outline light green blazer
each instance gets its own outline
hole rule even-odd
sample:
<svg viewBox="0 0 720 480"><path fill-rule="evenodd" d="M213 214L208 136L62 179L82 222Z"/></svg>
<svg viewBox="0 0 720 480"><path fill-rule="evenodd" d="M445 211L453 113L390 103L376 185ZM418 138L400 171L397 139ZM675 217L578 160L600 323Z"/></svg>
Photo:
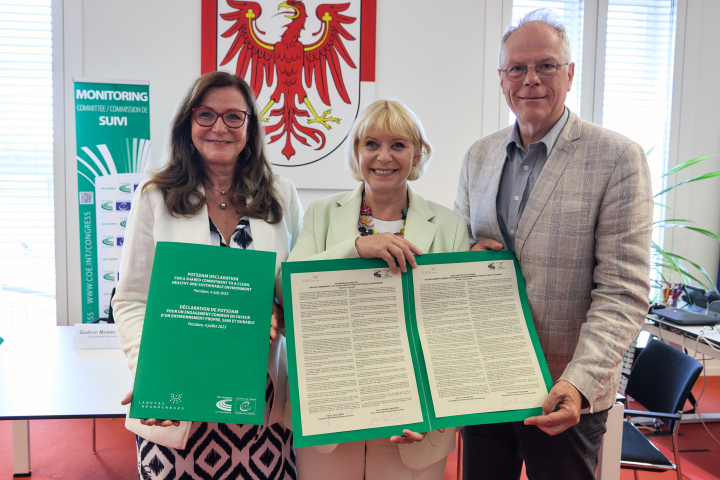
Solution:
<svg viewBox="0 0 720 480"><path fill-rule="evenodd" d="M303 219L303 229L287 261L295 261L350 258L359 258L355 243L358 232L357 227L364 185L361 185L352 192L344 192L326 197L310 205ZM404 238L419 248L424 253L463 252L469 250L469 240L466 222L452 210L425 199L408 187L409 206L405 226ZM455 428L443 432L431 431L422 442L407 445L399 444L400 454L404 464L412 470L421 470L439 461L455 449ZM314 447L322 453L329 454L335 451L337 444ZM283 424L291 425L288 418ZM302 455L302 449L298 449L297 454ZM286 414L291 410L286 407Z"/></svg>
<svg viewBox="0 0 720 480"><path fill-rule="evenodd" d="M297 261L348 258L359 258L355 243L358 232L357 227L364 185L361 185L352 192L344 192L326 197L310 205L303 219L304 227L287 261ZM416 246L424 253L437 253L469 250L469 241L466 223L460 216L449 209L425 199L408 187L409 206L405 227L404 238Z"/></svg>

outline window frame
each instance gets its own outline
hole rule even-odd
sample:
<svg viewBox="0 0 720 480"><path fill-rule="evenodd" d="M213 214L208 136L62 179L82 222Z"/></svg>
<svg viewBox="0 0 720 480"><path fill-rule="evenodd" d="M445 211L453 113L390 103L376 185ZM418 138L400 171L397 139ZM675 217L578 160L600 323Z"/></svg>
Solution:
<svg viewBox="0 0 720 480"><path fill-rule="evenodd" d="M80 282L72 280L80 278L79 225L78 214L76 161L67 161L76 157L73 87L73 72L81 76L84 71L83 56L83 0L51 0L53 53L52 66L53 92L53 121L54 137L53 152L55 200L55 243L56 281L56 322L60 327L82 322L80 301L81 297Z"/></svg>
<svg viewBox="0 0 720 480"><path fill-rule="evenodd" d="M64 131L66 111L65 106L63 74L64 56L63 29L63 0L51 0L52 48L53 120L53 175L55 202L54 218L55 228L56 314L56 325L68 325L68 309L67 252L66 211L65 193L66 189L66 179L64 165L65 131Z"/></svg>

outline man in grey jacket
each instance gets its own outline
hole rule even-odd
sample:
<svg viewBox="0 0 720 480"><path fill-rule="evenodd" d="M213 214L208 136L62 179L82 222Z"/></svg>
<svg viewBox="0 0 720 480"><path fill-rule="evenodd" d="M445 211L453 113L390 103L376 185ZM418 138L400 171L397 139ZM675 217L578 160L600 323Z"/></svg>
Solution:
<svg viewBox="0 0 720 480"><path fill-rule="evenodd" d="M615 401L623 354L639 330L648 307L650 250L653 204L649 167L641 146L622 136L582 120L563 106L574 76L575 64L570 61L569 41L563 25L547 10L532 12L504 34L500 55L500 83L508 105L518 118L516 124L481 139L471 146L463 161L454 210L468 221L472 250L507 248L516 252L524 275L532 315L554 383L543 406L543 415L520 422L466 427L463 432L465 446L463 463L464 479L518 479L524 460L529 479L593 479L608 410Z"/></svg>

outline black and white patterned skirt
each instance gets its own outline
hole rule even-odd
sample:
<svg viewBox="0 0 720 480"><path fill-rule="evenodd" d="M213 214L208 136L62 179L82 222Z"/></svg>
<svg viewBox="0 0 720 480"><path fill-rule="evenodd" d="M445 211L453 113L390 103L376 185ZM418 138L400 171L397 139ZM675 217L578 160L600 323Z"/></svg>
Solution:
<svg viewBox="0 0 720 480"><path fill-rule="evenodd" d="M191 426L190 435L185 449L179 450L162 446L136 436L138 455L138 480L230 480L234 479L271 480L296 480L295 456L292 444L292 432L279 424L268 426L242 425L218 423L194 422ZM268 375L266 394L266 419L268 418L274 395L273 385Z"/></svg>

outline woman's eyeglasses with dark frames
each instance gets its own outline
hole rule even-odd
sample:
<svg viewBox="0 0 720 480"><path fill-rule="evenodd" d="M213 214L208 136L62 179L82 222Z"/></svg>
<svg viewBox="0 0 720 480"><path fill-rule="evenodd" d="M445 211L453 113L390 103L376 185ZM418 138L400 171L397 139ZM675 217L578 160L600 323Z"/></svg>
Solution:
<svg viewBox="0 0 720 480"><path fill-rule="evenodd" d="M244 124L249 113L246 111L238 109L230 109L224 112L217 112L210 108L206 107L200 107L192 109L194 119L197 124L204 127L213 127L217 121L217 119L221 117L228 128L239 128Z"/></svg>

